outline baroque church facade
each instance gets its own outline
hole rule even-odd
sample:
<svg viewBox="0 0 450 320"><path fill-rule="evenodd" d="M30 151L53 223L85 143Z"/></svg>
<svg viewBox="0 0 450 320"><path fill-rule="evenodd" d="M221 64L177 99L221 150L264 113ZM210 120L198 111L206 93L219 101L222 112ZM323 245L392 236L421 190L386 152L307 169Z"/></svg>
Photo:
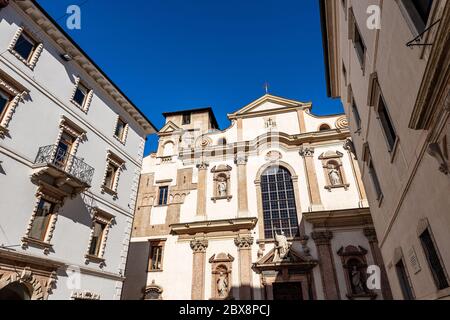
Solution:
<svg viewBox="0 0 450 320"><path fill-rule="evenodd" d="M159 143L157 152L145 158L140 181L122 299L213 300L254 300L391 299L391 294L371 217L345 115L317 116L312 113L312 103L304 103L267 94L228 116L232 126L220 131L211 108L164 113L166 124L159 132Z"/></svg>

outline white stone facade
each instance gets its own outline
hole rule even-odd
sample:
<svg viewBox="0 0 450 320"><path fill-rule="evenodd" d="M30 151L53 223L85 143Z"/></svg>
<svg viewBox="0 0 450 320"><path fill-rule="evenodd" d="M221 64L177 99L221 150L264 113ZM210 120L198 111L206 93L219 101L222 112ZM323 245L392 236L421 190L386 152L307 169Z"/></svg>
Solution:
<svg viewBox="0 0 450 320"><path fill-rule="evenodd" d="M2 106L0 133L0 296L9 298L15 293L33 299L120 299L125 266L146 136L155 132L153 126L119 90L42 10L32 1L11 1L0 13L0 91L11 100ZM112 190L104 191L108 156L122 161ZM22 57L24 48L20 44L22 34L31 39L33 46L31 57L27 60ZM81 107L72 100L81 80L88 90ZM122 140L116 139L115 134L118 116L126 123L125 133L120 132ZM49 202L49 215L40 216L45 209L40 210L41 198ZM61 153L63 136L70 140L70 148ZM104 229L97 238L93 222L98 221ZM19 283L20 293L10 288ZM97 239L96 246L90 253L91 243ZM38 228L42 237L36 237ZM66 62L62 55L69 57Z"/></svg>
<svg viewBox="0 0 450 320"><path fill-rule="evenodd" d="M361 272L369 265L380 265L384 277L384 267L378 253L366 197L354 156L348 147L349 132L346 119L341 115L318 117L311 112L312 105L270 95L266 95L227 117L231 120L231 127L221 131L216 128L214 115L210 109L192 110L165 114L167 123L159 132L160 140L158 151L144 160L124 288L123 299L167 299L171 300L234 299L284 299L287 293L294 299L377 299L389 298L389 287L353 294L345 260L351 256L361 258ZM276 259L275 240L266 235L262 193L263 184L261 175L272 167L280 167L290 174L295 202L293 211L300 232L288 238L290 248L287 259ZM330 182L328 161L335 161L339 176L335 183ZM226 297L219 295L220 272L226 275L228 292ZM164 187L169 195L164 202ZM183 114L192 120L183 122ZM219 183L226 181L226 187L219 187ZM167 145L171 153L164 152ZM152 266L157 259L157 267ZM275 232L281 234L281 228Z"/></svg>

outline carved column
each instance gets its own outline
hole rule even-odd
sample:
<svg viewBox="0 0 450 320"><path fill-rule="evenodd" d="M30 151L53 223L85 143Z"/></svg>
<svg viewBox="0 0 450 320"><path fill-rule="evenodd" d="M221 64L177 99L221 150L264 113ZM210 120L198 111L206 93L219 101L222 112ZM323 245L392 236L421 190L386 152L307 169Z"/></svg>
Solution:
<svg viewBox="0 0 450 320"><path fill-rule="evenodd" d="M197 216L206 216L206 204L207 182L207 171L209 164L205 162L198 165L197 164L198 172L198 179L197 200Z"/></svg>
<svg viewBox="0 0 450 320"><path fill-rule="evenodd" d="M238 217L248 217L248 206L247 183L247 165L248 159L244 156L237 156L235 162L237 166L238 184Z"/></svg>
<svg viewBox="0 0 450 320"><path fill-rule="evenodd" d="M239 237L235 238L235 243L238 248L239 254L239 275L240 281L239 292L239 296L240 300L252 300L253 296L252 287L252 265L251 248L255 240L249 236L247 237Z"/></svg>
<svg viewBox="0 0 450 320"><path fill-rule="evenodd" d="M208 241L204 239L201 240L197 239L191 241L190 245L193 252L193 257L192 280L192 287L191 296L192 300L204 300L205 282L205 274L206 254L206 250L208 246Z"/></svg>
<svg viewBox="0 0 450 320"><path fill-rule="evenodd" d="M323 209L317 177L316 171L314 163L314 153L315 151L313 147L302 147L300 151L300 155L304 158L304 163L307 177L309 197L311 206L311 211L319 210Z"/></svg>
<svg viewBox="0 0 450 320"><path fill-rule="evenodd" d="M381 290L384 300L392 300L393 298L385 267L380 248L379 248L377 236L376 232L374 228L364 228L364 234L368 240L371 248L371 250L375 264L380 268L381 272Z"/></svg>
<svg viewBox="0 0 450 320"><path fill-rule="evenodd" d="M339 289L333 256L331 246L331 240L333 236L332 232L328 231L323 231L321 232L313 232L312 237L315 242L317 248L318 254L319 264L323 286L324 294L326 300L340 300L340 296Z"/></svg>

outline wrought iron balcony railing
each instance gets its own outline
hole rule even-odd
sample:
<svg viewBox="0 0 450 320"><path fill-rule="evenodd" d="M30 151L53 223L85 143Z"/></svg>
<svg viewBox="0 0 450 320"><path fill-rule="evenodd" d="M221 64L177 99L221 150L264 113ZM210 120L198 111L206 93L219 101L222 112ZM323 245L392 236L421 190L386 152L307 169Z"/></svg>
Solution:
<svg viewBox="0 0 450 320"><path fill-rule="evenodd" d="M36 165L52 165L61 170L69 174L84 183L91 185L95 169L87 164L81 159L74 156L70 154L65 150L56 145L52 145L46 146L40 148L37 155L35 162Z"/></svg>

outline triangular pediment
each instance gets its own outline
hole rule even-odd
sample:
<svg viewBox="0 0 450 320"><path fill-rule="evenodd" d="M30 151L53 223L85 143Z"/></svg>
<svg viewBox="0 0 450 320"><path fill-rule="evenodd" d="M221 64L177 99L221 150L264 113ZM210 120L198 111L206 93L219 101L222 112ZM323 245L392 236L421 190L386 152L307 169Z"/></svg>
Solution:
<svg viewBox="0 0 450 320"><path fill-rule="evenodd" d="M255 264L256 267L261 266L278 265L291 264L289 265L296 264L306 264L313 263L316 261L312 257L301 253L297 251L291 247L288 252L285 258L281 261L276 261L276 249L274 248L271 250L263 257L257 262Z"/></svg>
<svg viewBox="0 0 450 320"><path fill-rule="evenodd" d="M165 125L159 132L159 134L162 134L173 133L181 130L181 128L176 125L171 121L168 121Z"/></svg>
<svg viewBox="0 0 450 320"><path fill-rule="evenodd" d="M310 107L311 107L311 103L306 103L267 94L249 104L235 112L229 115L230 118L234 118L250 114L270 112L274 110L279 110L285 108Z"/></svg>

